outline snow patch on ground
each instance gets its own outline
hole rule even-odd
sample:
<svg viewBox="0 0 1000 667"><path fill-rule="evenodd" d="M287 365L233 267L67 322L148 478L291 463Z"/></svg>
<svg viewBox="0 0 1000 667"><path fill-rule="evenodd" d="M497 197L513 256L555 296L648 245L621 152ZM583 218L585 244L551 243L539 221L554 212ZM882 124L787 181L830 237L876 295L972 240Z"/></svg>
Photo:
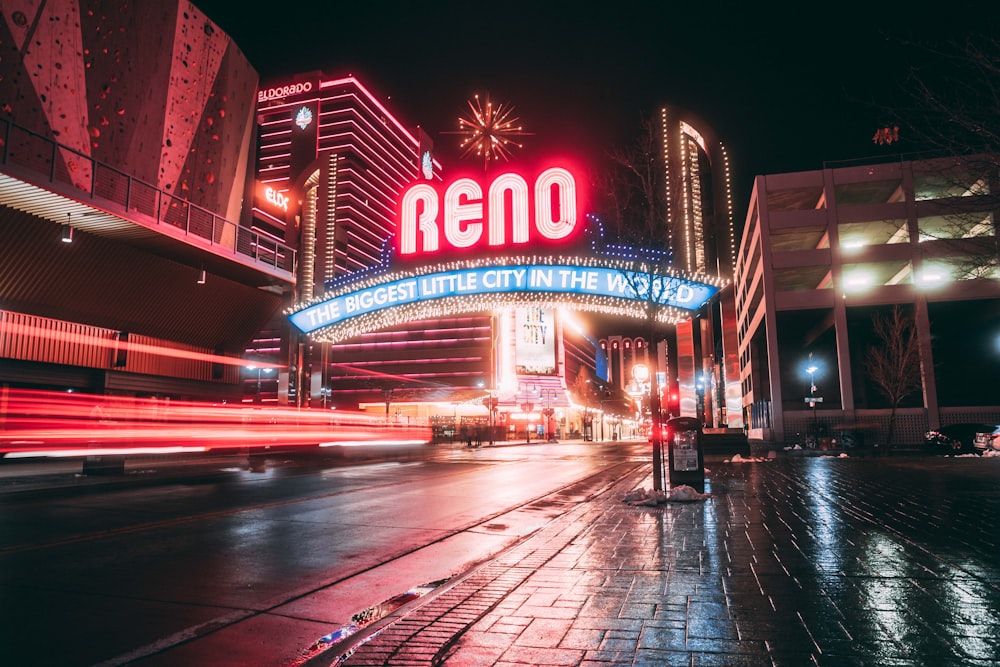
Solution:
<svg viewBox="0 0 1000 667"><path fill-rule="evenodd" d="M725 462L730 463L744 463L761 462L765 462L770 459L758 457L744 457L739 454L735 454L731 459L726 459Z"/></svg>
<svg viewBox="0 0 1000 667"><path fill-rule="evenodd" d="M651 489L639 488L625 495L623 501L634 506L654 506L671 502L687 502L700 501L709 498L711 494L700 493L690 486L686 485L681 485L663 492Z"/></svg>

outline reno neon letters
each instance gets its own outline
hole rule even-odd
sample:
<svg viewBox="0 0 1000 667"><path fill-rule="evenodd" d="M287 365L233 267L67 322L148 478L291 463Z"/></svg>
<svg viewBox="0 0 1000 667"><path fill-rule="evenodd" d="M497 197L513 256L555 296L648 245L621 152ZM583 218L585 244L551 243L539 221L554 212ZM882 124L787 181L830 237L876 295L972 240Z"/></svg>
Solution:
<svg viewBox="0 0 1000 667"><path fill-rule="evenodd" d="M564 168L556 167L541 172L531 187L523 176L515 173L505 173L498 176L486 187L471 178L461 178L451 183L440 197L438 189L427 183L416 183L403 192L400 202L397 252L402 256L410 256L450 249L461 249L484 245L493 248L530 243L535 240L558 241L567 238L577 229L579 220L576 183L572 174Z"/></svg>

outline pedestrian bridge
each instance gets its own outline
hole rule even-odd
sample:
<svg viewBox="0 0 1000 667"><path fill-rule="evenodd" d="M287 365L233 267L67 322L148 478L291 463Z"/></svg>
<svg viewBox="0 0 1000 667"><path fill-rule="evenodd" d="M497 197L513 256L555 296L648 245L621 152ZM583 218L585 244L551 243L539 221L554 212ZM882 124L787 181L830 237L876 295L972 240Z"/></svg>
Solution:
<svg viewBox="0 0 1000 667"><path fill-rule="evenodd" d="M245 282L259 281L261 272L276 284L294 285L295 251L274 237L243 227L189 201L165 191L6 119L0 119L0 204L90 234L119 241L197 266L211 263L212 271Z"/></svg>

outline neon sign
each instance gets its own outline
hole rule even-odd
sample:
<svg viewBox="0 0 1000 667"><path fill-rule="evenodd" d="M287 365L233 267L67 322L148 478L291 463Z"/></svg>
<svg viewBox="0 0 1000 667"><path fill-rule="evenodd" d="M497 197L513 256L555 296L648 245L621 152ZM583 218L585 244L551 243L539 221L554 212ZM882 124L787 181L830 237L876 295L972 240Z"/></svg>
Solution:
<svg viewBox="0 0 1000 667"><path fill-rule="evenodd" d="M283 210L286 212L288 211L288 197L280 192L276 191L273 187L267 186L264 192L266 201Z"/></svg>
<svg viewBox="0 0 1000 667"><path fill-rule="evenodd" d="M643 300L650 294L661 304L687 310L697 310L718 291L718 287L672 276L650 276L614 268L565 265L511 265L491 267L481 267L433 273L400 279L338 295L294 313L289 319L303 332L307 333L376 311L436 299L510 293L555 293Z"/></svg>
<svg viewBox="0 0 1000 667"><path fill-rule="evenodd" d="M272 87L258 91L258 102L262 102L293 95L310 92L313 87L312 82L301 82L288 85Z"/></svg>
<svg viewBox="0 0 1000 667"><path fill-rule="evenodd" d="M302 130L304 130L312 123L313 117L312 111L308 107L304 106L298 110L294 120L295 124Z"/></svg>
<svg viewBox="0 0 1000 667"><path fill-rule="evenodd" d="M486 186L470 178L461 178L449 184L442 194L431 184L422 182L414 184L403 192L400 202L397 251L402 256L433 253L446 249L463 249L484 245L491 248L525 244L536 240L555 241L566 239L579 227L577 190L574 177L567 169L557 167L542 171L530 189L526 179L517 173L503 173Z"/></svg>

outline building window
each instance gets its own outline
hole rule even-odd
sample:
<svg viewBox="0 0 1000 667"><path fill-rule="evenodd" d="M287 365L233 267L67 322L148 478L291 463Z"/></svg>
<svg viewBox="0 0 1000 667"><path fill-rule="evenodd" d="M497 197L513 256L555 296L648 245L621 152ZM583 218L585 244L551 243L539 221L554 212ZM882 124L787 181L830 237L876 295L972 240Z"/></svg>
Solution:
<svg viewBox="0 0 1000 667"><path fill-rule="evenodd" d="M770 234L771 240L770 246L772 253L781 252L793 252L808 250L829 248L829 237L825 224L779 229L772 229Z"/></svg>
<svg viewBox="0 0 1000 667"><path fill-rule="evenodd" d="M873 262L854 264L844 264L842 273L843 291L849 293L861 293L877 287L901 284L909 284L913 283L912 266L909 260L888 260L890 261Z"/></svg>
<svg viewBox="0 0 1000 667"><path fill-rule="evenodd" d="M938 240L978 238L994 236L995 232L993 213L989 212L957 212L953 214L918 217L919 239L921 243Z"/></svg>
<svg viewBox="0 0 1000 667"><path fill-rule="evenodd" d="M889 179L891 180L866 181L838 184L834 186L837 207L844 207L901 202L905 201L905 195L900 178Z"/></svg>
<svg viewBox="0 0 1000 667"><path fill-rule="evenodd" d="M891 219L889 220L882 220L842 224L838 226L839 244L842 251L848 253L854 250L869 246L873 246L906 243L910 240L906 219Z"/></svg>
<svg viewBox="0 0 1000 667"><path fill-rule="evenodd" d="M780 292L806 291L833 288L829 266L808 266L779 269L774 270L773 277L775 291ZM756 299L755 304L751 306L751 313L756 306Z"/></svg>

